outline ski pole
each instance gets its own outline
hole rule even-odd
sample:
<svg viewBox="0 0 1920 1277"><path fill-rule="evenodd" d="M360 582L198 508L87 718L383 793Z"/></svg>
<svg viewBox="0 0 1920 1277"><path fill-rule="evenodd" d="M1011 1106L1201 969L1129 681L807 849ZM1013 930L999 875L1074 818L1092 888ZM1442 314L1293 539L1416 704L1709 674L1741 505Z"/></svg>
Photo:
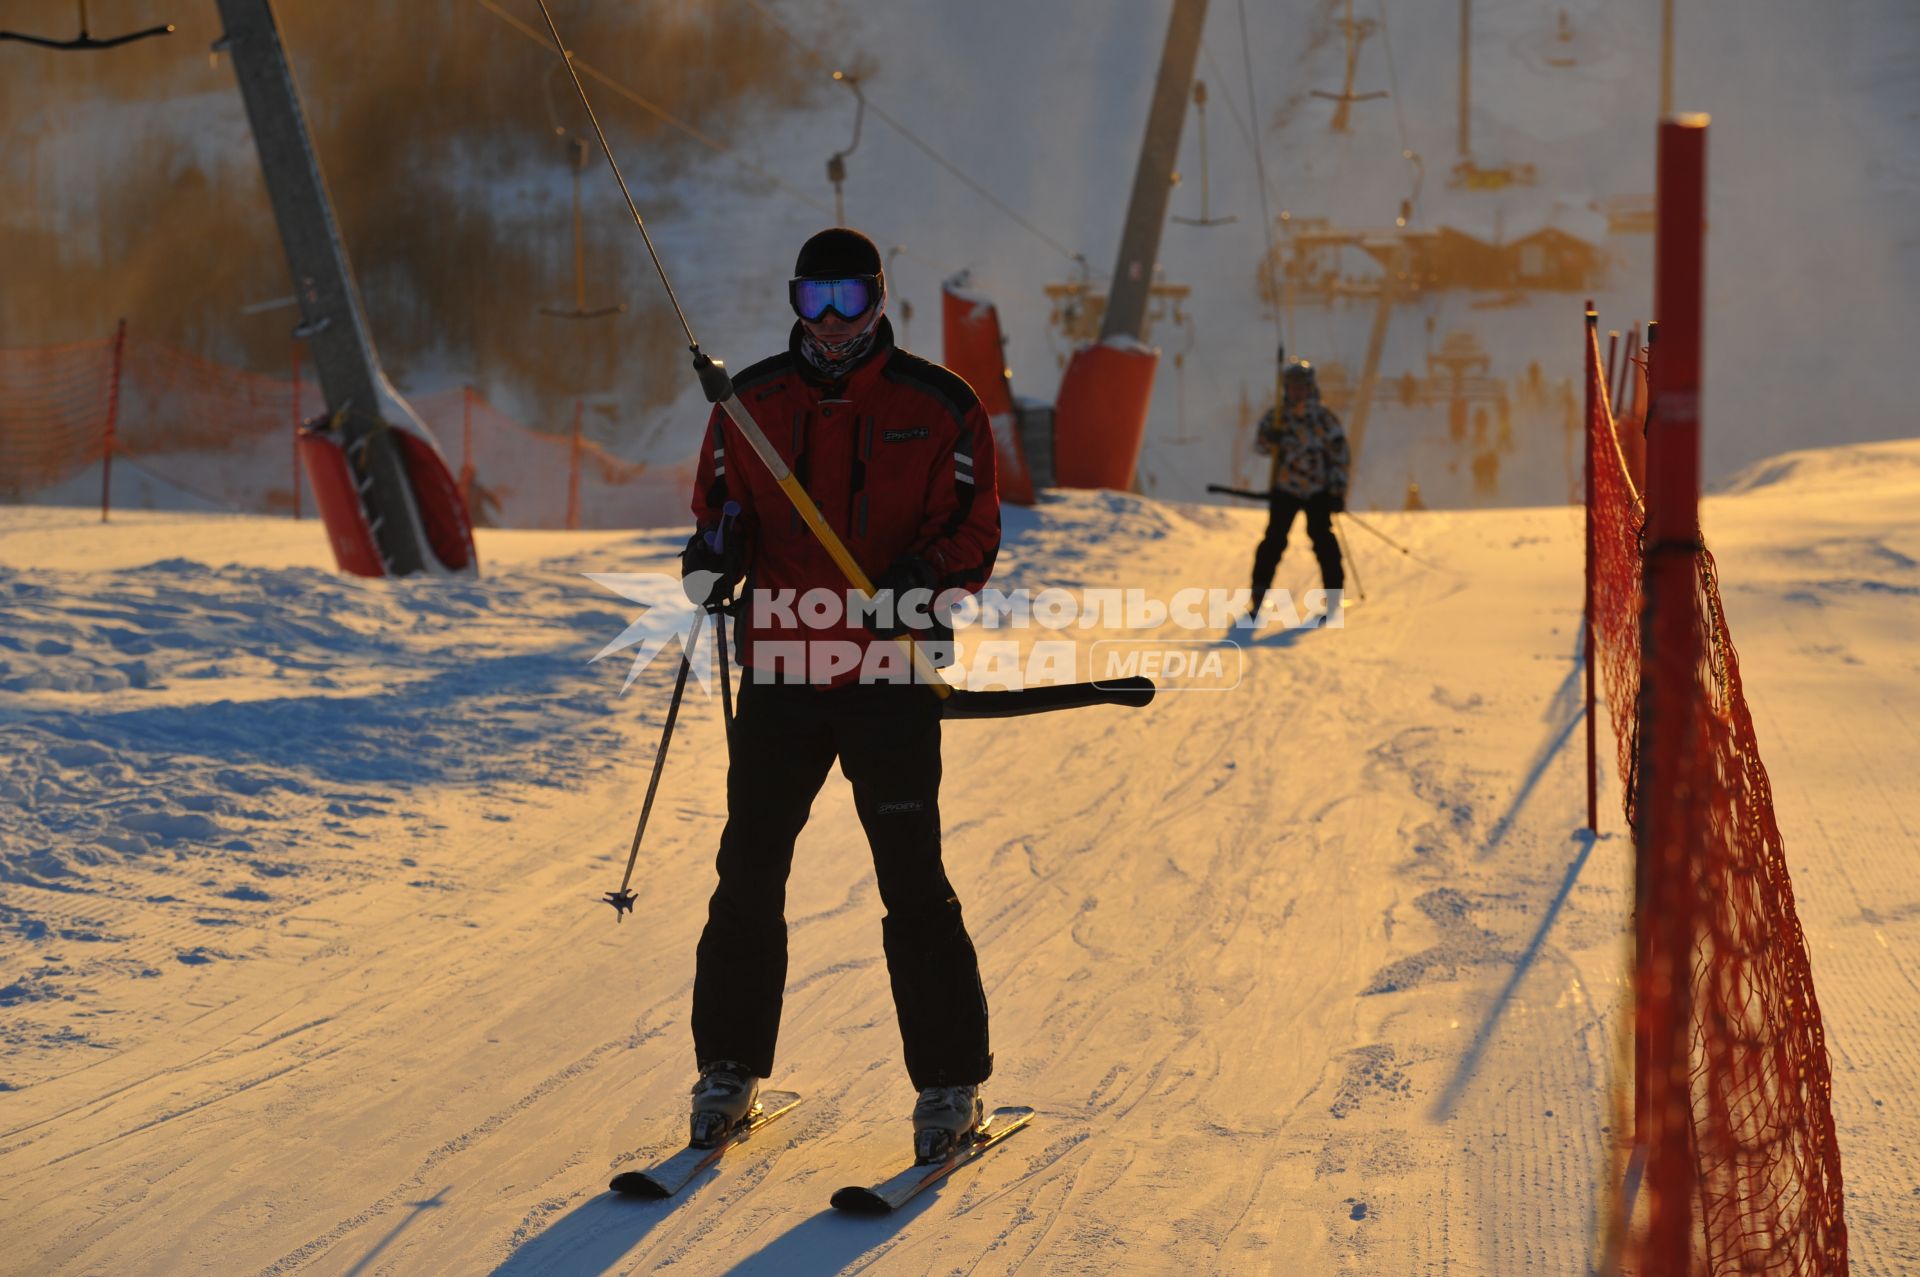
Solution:
<svg viewBox="0 0 1920 1277"><path fill-rule="evenodd" d="M1365 522L1350 512L1342 511L1345 517L1404 554L1411 555L1410 550L1383 532Z"/></svg>
<svg viewBox="0 0 1920 1277"><path fill-rule="evenodd" d="M722 694L723 718L727 742L731 747L734 717L727 650L727 639L724 610L716 610L714 614L715 620L716 647Z"/></svg>
<svg viewBox="0 0 1920 1277"><path fill-rule="evenodd" d="M1446 571L1455 570L1443 567L1421 557L1383 532L1349 512L1344 512L1342 516L1399 551L1414 562L1435 570Z"/></svg>
<svg viewBox="0 0 1920 1277"><path fill-rule="evenodd" d="M731 599L709 608L714 617L717 656L722 694L722 706L727 742L731 745L734 713L730 685L725 617L726 607ZM708 545L717 552L723 550L727 532L741 512L740 503L729 500L723 507L723 517L718 528L707 534Z"/></svg>
<svg viewBox="0 0 1920 1277"><path fill-rule="evenodd" d="M633 907L636 897L629 888L641 841L648 822L691 667L692 655L697 645L704 612L696 611L686 642L643 805L630 850L629 860L620 890L606 894L605 901L615 907L618 922ZM708 546L716 552L723 550L727 531L742 509L738 503L730 501L725 504L721 525L704 535ZM723 687L723 703L729 743L731 739L731 718L730 697L726 691L725 636L723 613L713 608L718 637Z"/></svg>
<svg viewBox="0 0 1920 1277"><path fill-rule="evenodd" d="M1352 554L1348 543L1341 531L1339 522L1330 518L1329 522L1335 534L1343 560L1351 569L1360 602L1364 602L1366 598L1363 581L1356 560Z"/></svg>
<svg viewBox="0 0 1920 1277"><path fill-rule="evenodd" d="M629 861L619 890L605 894L604 900L615 908L617 921L622 921L626 912L632 909L637 897L629 888L642 838L650 816L691 667L692 654L704 619L704 612L696 611L688 636L664 724L649 783L630 849Z"/></svg>
<svg viewBox="0 0 1920 1277"><path fill-rule="evenodd" d="M1411 550L1367 522L1354 515L1349 511L1342 511L1343 516L1408 557L1412 558L1417 562L1426 562L1413 554Z"/></svg>

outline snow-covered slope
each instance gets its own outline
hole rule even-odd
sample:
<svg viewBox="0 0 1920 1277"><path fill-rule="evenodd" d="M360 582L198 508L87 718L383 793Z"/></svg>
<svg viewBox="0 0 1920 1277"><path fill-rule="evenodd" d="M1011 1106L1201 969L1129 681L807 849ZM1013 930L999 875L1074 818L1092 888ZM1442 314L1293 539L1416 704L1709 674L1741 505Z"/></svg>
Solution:
<svg viewBox="0 0 1920 1277"><path fill-rule="evenodd" d="M1169 693L1145 708L947 726L946 856L980 950L994 1017L994 1099L1038 1108L1033 1128L899 1218L841 1219L825 1199L902 1156L910 1098L887 994L871 868L844 784L830 779L801 843L789 903L792 961L777 1081L807 1093L797 1112L672 1205L610 1200L608 1172L677 1142L692 1064L686 1024L694 944L709 889L725 754L717 704L696 695L683 716L624 925L596 898L618 885L672 670L659 660L621 697L626 660L587 663L639 610L580 574L667 570L675 534L479 534L490 575L470 583L363 582L331 575L309 531L283 521L15 508L0 514L0 1035L0 1195L9 1205L1 1273L294 1273L1367 1272L1580 1272L1611 1172L1630 871L1611 775L1597 842L1581 834L1578 513L1557 509L1378 517L1409 557L1350 527L1366 597L1340 629L1261 636L1234 691ZM1920 762L1920 445L1810 487L1793 477L1708 502L1705 515L1774 788L1829 1035L1857 1274L1916 1270L1920 1039L1909 1011L1920 968L1910 780ZM1237 585L1258 530L1252 513L1080 493L1015 519L995 582L1006 588ZM1304 589L1312 568L1297 546L1281 582ZM1082 650L1116 635L1072 630Z"/></svg>

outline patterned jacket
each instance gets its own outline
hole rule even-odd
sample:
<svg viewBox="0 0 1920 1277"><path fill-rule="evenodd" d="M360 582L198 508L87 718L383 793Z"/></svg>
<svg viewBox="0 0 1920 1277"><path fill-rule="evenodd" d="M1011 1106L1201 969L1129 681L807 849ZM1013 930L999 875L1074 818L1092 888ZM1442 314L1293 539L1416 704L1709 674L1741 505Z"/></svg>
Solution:
<svg viewBox="0 0 1920 1277"><path fill-rule="evenodd" d="M1276 428L1274 410L1269 410L1259 422L1254 443L1255 451L1274 458L1270 488L1303 499L1324 491L1345 497L1349 481L1349 448L1343 428L1335 414L1319 402L1317 394L1310 392L1306 398L1285 412Z"/></svg>

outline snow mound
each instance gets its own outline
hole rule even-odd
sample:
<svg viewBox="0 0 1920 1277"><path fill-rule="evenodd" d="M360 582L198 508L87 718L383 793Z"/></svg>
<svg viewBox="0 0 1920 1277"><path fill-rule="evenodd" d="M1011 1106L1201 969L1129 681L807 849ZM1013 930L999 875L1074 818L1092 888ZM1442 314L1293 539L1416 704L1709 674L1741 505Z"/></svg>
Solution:
<svg viewBox="0 0 1920 1277"><path fill-rule="evenodd" d="M0 750L0 881L45 886L145 860L150 870L198 879L209 873L300 874L316 850L350 845L360 816L409 810L409 794L425 789L557 784L612 764L611 718L622 708L589 658L628 624L633 607L582 577L582 570L649 565L682 535L561 539L571 556L503 565L478 582L370 581L285 562L287 524L277 520L156 516L133 528L79 526L69 511L15 512L7 531L63 518L68 538L190 546L197 553L126 564L127 549L102 548L107 568L21 566L17 552L0 556L0 591L9 620L0 637L0 711L11 721ZM13 552L42 544L29 526L0 545ZM301 535L319 543L320 526L308 522Z"/></svg>
<svg viewBox="0 0 1920 1277"><path fill-rule="evenodd" d="M1769 491L1900 487L1920 483L1920 438L1794 451L1768 458L1742 469L1713 490L1720 496Z"/></svg>

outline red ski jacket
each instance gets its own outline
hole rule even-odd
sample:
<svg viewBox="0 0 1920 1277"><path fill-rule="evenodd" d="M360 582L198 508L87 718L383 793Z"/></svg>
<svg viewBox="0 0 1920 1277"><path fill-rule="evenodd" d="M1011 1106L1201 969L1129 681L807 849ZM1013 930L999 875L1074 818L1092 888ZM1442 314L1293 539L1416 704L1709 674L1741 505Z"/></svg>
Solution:
<svg viewBox="0 0 1920 1277"><path fill-rule="evenodd" d="M840 380L830 382L799 354L800 326L796 323L788 350L733 375L735 394L871 580L908 555L932 564L940 590L979 591L990 575L1001 533L993 438L987 416L967 382L950 370L895 347L890 323L882 316L870 355ZM896 643L878 639L848 614L846 579L729 418L716 406L699 459L692 511L701 530L715 528L729 499L743 507L735 535L745 535L749 559L738 632L739 662L795 681L794 643L806 643L806 681L840 686L859 681L870 646L892 649L872 656L905 659ZM837 606L812 618L798 601L811 590L827 590Z"/></svg>

